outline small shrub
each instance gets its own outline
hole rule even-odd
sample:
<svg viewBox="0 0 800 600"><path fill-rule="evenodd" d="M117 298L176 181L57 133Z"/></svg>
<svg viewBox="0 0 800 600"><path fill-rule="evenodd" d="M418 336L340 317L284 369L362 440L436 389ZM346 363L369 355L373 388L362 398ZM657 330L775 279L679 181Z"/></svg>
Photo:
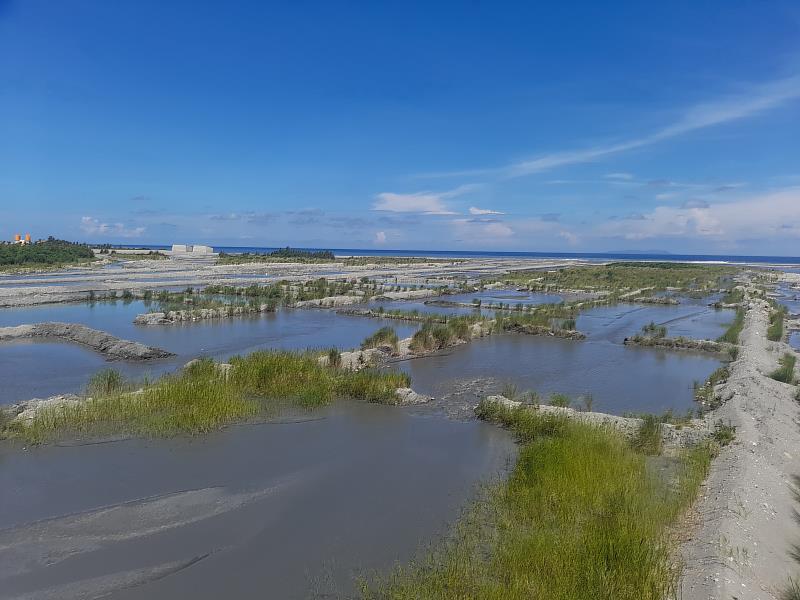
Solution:
<svg viewBox="0 0 800 600"><path fill-rule="evenodd" d="M505 397L510 400L515 400L517 397L519 392L518 388L515 384L511 383L507 383L502 386L501 391L501 395Z"/></svg>
<svg viewBox="0 0 800 600"><path fill-rule="evenodd" d="M106 397L124 391L127 386L125 379L119 372L113 369L104 369L94 374L90 379L87 385L86 394L92 397Z"/></svg>
<svg viewBox="0 0 800 600"><path fill-rule="evenodd" d="M553 393L550 398L550 405L552 406L566 408L570 407L571 403L571 399L564 394L558 393Z"/></svg>
<svg viewBox="0 0 800 600"><path fill-rule="evenodd" d="M733 344L738 344L738 339L742 329L743 329L744 323L745 312L743 308L738 308L734 320L724 334L718 338L718 341L723 342L727 342Z"/></svg>
<svg viewBox="0 0 800 600"><path fill-rule="evenodd" d="M771 378L781 382L790 384L794 382L794 371L796 360L795 354L787 351L779 360L779 367L771 373L769 375Z"/></svg>
<svg viewBox="0 0 800 600"><path fill-rule="evenodd" d="M654 415L649 414L642 417L642 423L636 435L632 441L632 445L634 449L644 454L653 456L661 454L662 446L662 425L659 419Z"/></svg>
<svg viewBox="0 0 800 600"><path fill-rule="evenodd" d="M662 338L666 337L667 331L666 326L660 326L651 321L650 323L642 327L642 331L646 336L656 338Z"/></svg>
<svg viewBox="0 0 800 600"><path fill-rule="evenodd" d="M561 328L563 329L572 331L576 329L576 320L573 318L569 318L561 321Z"/></svg>
<svg viewBox="0 0 800 600"><path fill-rule="evenodd" d="M331 348L328 352L328 366L332 368L340 368L342 360L340 351L336 348Z"/></svg>
<svg viewBox="0 0 800 600"><path fill-rule="evenodd" d="M435 349L435 342L428 327L423 327L413 335L410 345L410 350L416 354L420 354Z"/></svg>
<svg viewBox="0 0 800 600"><path fill-rule="evenodd" d="M771 341L780 341L783 339L784 327L784 321L786 314L785 308L780 308L780 309L772 311L770 315L770 323L767 330L767 338Z"/></svg>
<svg viewBox="0 0 800 600"><path fill-rule="evenodd" d="M394 329L388 326L384 326L368 337L362 342L361 347L362 350L370 348L374 348L383 345L388 345L397 350L398 337Z"/></svg>
<svg viewBox="0 0 800 600"><path fill-rule="evenodd" d="M712 435L713 439L721 446L725 446L732 442L735 438L736 427L729 424L724 424L721 420L716 422Z"/></svg>

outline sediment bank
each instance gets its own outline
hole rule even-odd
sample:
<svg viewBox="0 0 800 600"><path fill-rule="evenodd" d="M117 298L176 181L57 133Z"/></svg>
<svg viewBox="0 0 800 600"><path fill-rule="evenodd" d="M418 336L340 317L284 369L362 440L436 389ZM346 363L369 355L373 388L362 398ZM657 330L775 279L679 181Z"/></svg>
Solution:
<svg viewBox="0 0 800 600"><path fill-rule="evenodd" d="M641 429L644 422L643 418L618 416L605 413L578 410L567 407L544 405L531 405L509 399L501 395L495 395L486 397L484 402L495 403L506 408L512 409L523 408L547 415L561 416L595 426L610 427L618 431L626 438L630 440L634 439ZM663 449L667 454L674 453L682 449L690 448L711 438L712 430L704 420L695 420L679 426L667 423L660 423L660 432Z"/></svg>
<svg viewBox="0 0 800 600"><path fill-rule="evenodd" d="M105 332L78 324L69 323L45 322L46 323L27 324L11 327L0 328L0 342L27 339L45 338L62 340L78 344L89 348L112 360L144 361L170 357L174 354L165 350L135 342L118 338Z"/></svg>
<svg viewBox="0 0 800 600"><path fill-rule="evenodd" d="M261 304L257 306L227 306L218 308L196 309L190 309L175 311L145 313L136 316L133 324L146 326L157 325L172 325L182 323L227 318L272 312L276 309L272 304Z"/></svg>
<svg viewBox="0 0 800 600"><path fill-rule="evenodd" d="M685 566L679 596L683 600L706 600L710 598L767 599L782 599L790 577L795 575L797 565L790 553L800 534L794 518L794 495L798 490L793 486L792 477L800 473L797 457L800 440L798 409L794 396L796 387L773 380L768 375L777 367L780 356L792 350L786 343L767 341L770 307L765 301L752 296L744 302L747 309L740 337L740 348L737 359L730 364L730 374L726 382L716 387L715 394L725 402L705 417L707 423L721 421L736 428L736 440L723 449L713 464L698 501L691 514L681 553Z"/></svg>
<svg viewBox="0 0 800 600"><path fill-rule="evenodd" d="M632 345L644 347L657 347L678 350L686 350L706 352L716 354L728 354L736 349L736 345L727 343L708 340L701 340L682 337L677 338L645 336L636 335L631 337L625 338L623 342L626 345Z"/></svg>

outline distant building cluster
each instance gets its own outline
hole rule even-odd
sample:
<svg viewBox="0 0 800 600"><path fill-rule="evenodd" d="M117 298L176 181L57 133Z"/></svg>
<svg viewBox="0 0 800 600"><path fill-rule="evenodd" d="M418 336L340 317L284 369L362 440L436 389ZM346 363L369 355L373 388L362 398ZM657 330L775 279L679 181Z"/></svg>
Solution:
<svg viewBox="0 0 800 600"><path fill-rule="evenodd" d="M22 245L26 245L31 244L31 235L27 232L23 238L20 234L15 234L13 242L15 244Z"/></svg>
<svg viewBox="0 0 800 600"><path fill-rule="evenodd" d="M173 244L171 253L170 253L173 258L212 258L216 256L212 247L203 245Z"/></svg>
<svg viewBox="0 0 800 600"><path fill-rule="evenodd" d="M172 244L172 252L178 254L184 253L199 254L203 255L206 254L213 254L213 248L208 246L199 245Z"/></svg>

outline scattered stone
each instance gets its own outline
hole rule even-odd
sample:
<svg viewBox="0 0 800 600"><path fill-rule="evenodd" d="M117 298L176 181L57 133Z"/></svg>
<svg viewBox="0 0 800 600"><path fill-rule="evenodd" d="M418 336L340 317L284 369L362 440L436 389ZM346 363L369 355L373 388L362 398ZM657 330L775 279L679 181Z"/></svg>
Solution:
<svg viewBox="0 0 800 600"><path fill-rule="evenodd" d="M431 397L419 394L410 388L398 388L394 394L398 401L398 404L407 405L412 405L426 403L433 399Z"/></svg>

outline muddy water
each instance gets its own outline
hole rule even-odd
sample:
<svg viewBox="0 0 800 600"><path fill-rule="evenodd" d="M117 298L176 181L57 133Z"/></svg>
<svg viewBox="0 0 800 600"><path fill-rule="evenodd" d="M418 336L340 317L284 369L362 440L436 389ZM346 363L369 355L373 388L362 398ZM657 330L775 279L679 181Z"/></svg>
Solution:
<svg viewBox="0 0 800 600"><path fill-rule="evenodd" d="M74 447L0 448L0 587L3 598L57 598L65 600L96 597L165 599L282 598L335 597L353 592L353 578L360 573L389 568L397 561L408 561L419 548L445 533L479 483L497 479L513 459L515 449L507 433L486 423L415 417L396 407L344 403L304 416L303 421L236 427L198 439L138 440Z"/></svg>
<svg viewBox="0 0 800 600"><path fill-rule="evenodd" d="M475 404L483 395L501 392L504 384L515 384L520 391L533 390L547 398L551 393L564 393L574 398L591 393L594 410L616 414L630 412L661 412L671 410L681 414L696 407L693 397L693 381L703 382L721 362L708 356L648 348L629 347L604 340L595 341L591 338L583 342L536 336L514 335L495 335L455 347L440 355L396 363L398 367L410 374L415 390L437 397L439 403L451 401L466 405ZM462 381L478 380L476 388L453 394Z"/></svg>
<svg viewBox="0 0 800 600"><path fill-rule="evenodd" d="M142 364L119 362L109 363L94 352L72 344L44 341L20 341L0 344L0 404L31 398L79 391L94 372L110 365L132 377L153 376L171 370L200 355L211 356L218 359L266 348L296 349L337 347L346 349L358 346L362 340L383 325L382 321L357 317L342 316L326 310L289 310L252 317L214 320L182 325L162 326L135 326L132 321L136 315L148 310L140 300L129 303L118 301L114 303L77 304L0 309L0 327L43 321L59 321L81 323L123 338L166 349L176 353L175 358ZM401 337L411 336L418 325L392 321L392 325Z"/></svg>

